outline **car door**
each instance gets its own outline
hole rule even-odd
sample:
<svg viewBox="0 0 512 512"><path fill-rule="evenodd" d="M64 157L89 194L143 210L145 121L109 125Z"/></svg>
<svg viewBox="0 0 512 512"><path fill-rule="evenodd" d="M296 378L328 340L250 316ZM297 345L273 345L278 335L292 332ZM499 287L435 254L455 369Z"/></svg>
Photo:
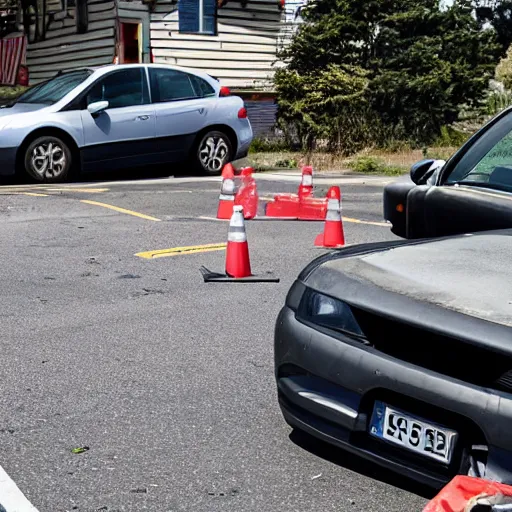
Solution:
<svg viewBox="0 0 512 512"><path fill-rule="evenodd" d="M410 207L408 222L412 223L413 215L420 213L424 226L423 236L441 236L512 227L512 111L494 123L453 162L448 162L446 169L441 172L438 186L421 186L412 190L407 202Z"/></svg>
<svg viewBox="0 0 512 512"><path fill-rule="evenodd" d="M149 67L152 100L154 104L156 117L156 138L160 145L162 161L176 161L186 158L195 140L197 133L207 126L209 113L214 106L216 95L215 91L211 85L195 75L176 70L156 67Z"/></svg>
<svg viewBox="0 0 512 512"><path fill-rule="evenodd" d="M116 70L100 78L85 94L85 106L101 101L108 101L108 108L100 113L92 116L86 108L80 111L84 134L84 146L82 152L83 169L100 167L107 168L121 168L152 163L155 152L155 110L150 101L148 78L145 66L135 66Z"/></svg>

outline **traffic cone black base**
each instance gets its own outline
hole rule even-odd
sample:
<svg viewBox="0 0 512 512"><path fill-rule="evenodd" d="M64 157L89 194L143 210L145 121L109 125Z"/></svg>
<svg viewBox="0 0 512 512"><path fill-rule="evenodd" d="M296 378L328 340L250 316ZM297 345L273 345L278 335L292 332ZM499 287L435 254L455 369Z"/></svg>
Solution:
<svg viewBox="0 0 512 512"><path fill-rule="evenodd" d="M234 205L228 232L228 241L226 251L226 260L225 273L219 273L210 271L204 266L200 268L203 278L205 282L279 282L278 278L253 275L251 269L249 250L245 228L243 209L243 205Z"/></svg>
<svg viewBox="0 0 512 512"><path fill-rule="evenodd" d="M240 278L236 278L228 276L228 275L210 271L210 270L203 266L200 269L201 273L203 276L204 282L233 282L248 283L267 282L280 283L280 278L260 276L256 275L252 275L247 277Z"/></svg>

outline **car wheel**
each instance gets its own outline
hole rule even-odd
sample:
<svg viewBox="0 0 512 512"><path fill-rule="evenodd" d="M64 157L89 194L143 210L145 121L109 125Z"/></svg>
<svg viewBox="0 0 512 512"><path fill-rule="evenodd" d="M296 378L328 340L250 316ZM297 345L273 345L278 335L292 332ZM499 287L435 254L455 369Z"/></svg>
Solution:
<svg viewBox="0 0 512 512"><path fill-rule="evenodd" d="M198 169L202 174L211 175L217 175L221 173L224 166L231 161L232 155L232 146L228 136L224 133L219 131L213 131L206 133L200 140L196 152L196 161Z"/></svg>
<svg viewBox="0 0 512 512"><path fill-rule="evenodd" d="M24 165L26 173L38 182L54 183L64 181L68 175L72 165L72 153L68 146L59 138L52 136L43 136L36 139L29 144L25 152Z"/></svg>

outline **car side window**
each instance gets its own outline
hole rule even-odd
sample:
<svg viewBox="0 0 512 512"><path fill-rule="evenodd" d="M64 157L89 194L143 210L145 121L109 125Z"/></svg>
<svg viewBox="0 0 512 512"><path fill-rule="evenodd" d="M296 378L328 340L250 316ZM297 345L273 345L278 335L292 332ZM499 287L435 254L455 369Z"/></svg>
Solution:
<svg viewBox="0 0 512 512"><path fill-rule="evenodd" d="M199 98L201 95L197 93L192 83L191 76L186 73L170 69L156 68L149 68L153 102L157 103Z"/></svg>
<svg viewBox="0 0 512 512"><path fill-rule="evenodd" d="M190 75L194 88L199 97L213 97L216 93L214 88L205 80L199 77L194 75Z"/></svg>
<svg viewBox="0 0 512 512"><path fill-rule="evenodd" d="M507 110L492 120L475 136L474 141L469 143L468 148L462 147L460 157L454 159L454 165L450 167L450 161L441 180L442 184L447 185L462 184L468 186L478 186L511 192L512 188L512 111Z"/></svg>
<svg viewBox="0 0 512 512"><path fill-rule="evenodd" d="M477 163L466 170L464 174L457 176L455 172L449 177L448 183L453 182L456 177L457 182L462 184L467 183L477 184L480 183L487 186L499 188L512 189L512 131L509 131L483 155Z"/></svg>
<svg viewBox="0 0 512 512"><path fill-rule="evenodd" d="M92 88L87 95L87 105L100 101L109 101L109 109L127 107L139 105L144 105L149 103L149 94L146 75L143 67L135 67L132 69L127 69L116 71L99 80Z"/></svg>

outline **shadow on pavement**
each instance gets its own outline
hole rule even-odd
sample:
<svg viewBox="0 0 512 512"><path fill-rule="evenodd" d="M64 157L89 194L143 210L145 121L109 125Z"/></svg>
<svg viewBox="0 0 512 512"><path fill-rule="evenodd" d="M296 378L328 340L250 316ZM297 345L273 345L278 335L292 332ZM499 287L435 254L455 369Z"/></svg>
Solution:
<svg viewBox="0 0 512 512"><path fill-rule="evenodd" d="M83 173L76 177L71 177L65 183L71 184L74 183L90 183L108 181L119 181L157 179L171 177L202 177L190 170L189 166L173 164L162 166L153 166L145 168L127 169L112 171L102 171ZM27 185L37 185L38 183L25 175L17 175L6 177L0 176L0 186Z"/></svg>
<svg viewBox="0 0 512 512"><path fill-rule="evenodd" d="M297 430L293 430L289 437L294 444L314 455L339 466L362 475L414 494L422 497L426 499L431 499L437 494L436 490L418 483L412 480L382 468L363 459L317 439L304 432Z"/></svg>

